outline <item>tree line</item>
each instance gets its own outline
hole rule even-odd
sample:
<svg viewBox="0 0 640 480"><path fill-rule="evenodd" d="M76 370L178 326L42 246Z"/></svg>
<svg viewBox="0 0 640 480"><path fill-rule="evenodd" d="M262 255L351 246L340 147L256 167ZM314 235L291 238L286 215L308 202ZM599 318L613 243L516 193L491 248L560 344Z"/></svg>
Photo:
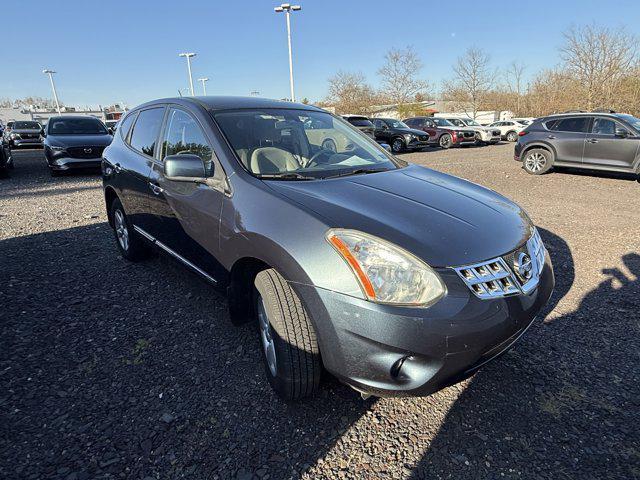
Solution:
<svg viewBox="0 0 640 480"><path fill-rule="evenodd" d="M612 29L591 25L569 29L563 34L564 40L559 49L559 63L555 66L529 75L527 64L515 61L504 68L494 68L489 53L477 47L471 47L453 63L451 77L443 81L437 94L438 98L450 102L451 108L465 112L473 118L482 110L508 110L520 117L536 117L569 110L611 109L640 116L640 54L638 38L622 28ZM419 102L437 97L435 90L422 76L423 63L412 46L401 49L391 49L385 56L383 65L377 72L380 79L380 89L373 88L362 73L339 71L328 80L328 94L320 104L334 107L338 113L372 114L375 106L391 104L400 105L399 110L407 116L427 113Z"/></svg>

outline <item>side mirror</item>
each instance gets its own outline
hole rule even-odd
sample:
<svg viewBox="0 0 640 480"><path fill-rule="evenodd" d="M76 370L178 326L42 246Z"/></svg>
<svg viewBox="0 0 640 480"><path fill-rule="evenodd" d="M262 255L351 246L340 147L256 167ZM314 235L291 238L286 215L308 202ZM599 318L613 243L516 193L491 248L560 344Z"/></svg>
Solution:
<svg viewBox="0 0 640 480"><path fill-rule="evenodd" d="M163 167L164 175L167 180L182 182L205 183L205 179L206 175L204 163L199 156L192 154L178 154L165 157L163 161Z"/></svg>
<svg viewBox="0 0 640 480"><path fill-rule="evenodd" d="M620 138L624 138L628 137L629 134L627 130L623 128L616 128L615 131L615 136Z"/></svg>
<svg viewBox="0 0 640 480"><path fill-rule="evenodd" d="M42 137L46 137L46 131L43 127L43 129L41 129L40 133Z"/></svg>
<svg viewBox="0 0 640 480"><path fill-rule="evenodd" d="M112 127L108 127L108 130L109 134L113 136L114 134L114 129Z"/></svg>
<svg viewBox="0 0 640 480"><path fill-rule="evenodd" d="M387 151L390 152L392 151L390 145L386 143L382 143L379 145Z"/></svg>

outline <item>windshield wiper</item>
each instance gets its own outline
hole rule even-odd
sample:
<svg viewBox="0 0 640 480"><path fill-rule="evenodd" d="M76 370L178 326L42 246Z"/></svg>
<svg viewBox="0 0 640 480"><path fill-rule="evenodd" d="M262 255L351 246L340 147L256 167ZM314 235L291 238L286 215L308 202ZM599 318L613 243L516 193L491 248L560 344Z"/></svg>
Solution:
<svg viewBox="0 0 640 480"><path fill-rule="evenodd" d="M324 177L322 178L332 178L348 176L360 174L364 174L377 173L388 171L390 169L384 168L373 169L361 168L356 169Z"/></svg>
<svg viewBox="0 0 640 480"><path fill-rule="evenodd" d="M267 179L288 180L316 180L316 177L310 176L306 176L299 173L293 172L285 172L287 173L267 174L260 174L259 177L261 179Z"/></svg>

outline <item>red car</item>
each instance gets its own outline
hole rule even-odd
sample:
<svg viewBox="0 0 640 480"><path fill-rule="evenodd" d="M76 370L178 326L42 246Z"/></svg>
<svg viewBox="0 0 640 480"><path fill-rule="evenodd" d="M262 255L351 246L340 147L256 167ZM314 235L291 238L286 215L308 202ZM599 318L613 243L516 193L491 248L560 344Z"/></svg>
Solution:
<svg viewBox="0 0 640 480"><path fill-rule="evenodd" d="M474 131L470 129L457 127L447 120L442 118L426 117L414 117L403 120L403 122L412 128L424 131L429 134L429 144L438 145L445 150L456 145L474 145L476 140Z"/></svg>

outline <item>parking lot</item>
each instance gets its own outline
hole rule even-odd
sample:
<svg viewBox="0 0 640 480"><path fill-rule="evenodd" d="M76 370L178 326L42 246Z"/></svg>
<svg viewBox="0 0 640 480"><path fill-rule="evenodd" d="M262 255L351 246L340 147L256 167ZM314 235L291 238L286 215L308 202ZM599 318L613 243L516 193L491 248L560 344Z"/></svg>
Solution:
<svg viewBox="0 0 640 480"><path fill-rule="evenodd" d="M40 150L15 153L16 169L0 181L0 477L33 479L146 478L476 478L640 478L640 234L639 184L634 177L566 171L536 177L527 175L513 159L513 143L494 146L428 151L401 155L406 160L469 179L501 193L522 205L539 227L554 264L557 284L552 300L514 350L486 367L472 378L427 398L361 400L358 394L335 381L328 381L317 398L288 406L275 396L264 375L256 326L232 327L227 317L225 300L192 274L163 256L138 264L129 264L118 255L111 230L107 225L100 179L96 174L50 178Z"/></svg>

